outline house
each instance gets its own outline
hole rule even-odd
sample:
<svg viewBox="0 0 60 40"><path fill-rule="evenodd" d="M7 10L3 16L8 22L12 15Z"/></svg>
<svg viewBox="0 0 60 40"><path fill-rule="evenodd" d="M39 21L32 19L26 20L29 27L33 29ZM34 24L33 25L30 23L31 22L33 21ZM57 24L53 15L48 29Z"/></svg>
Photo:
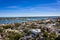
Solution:
<svg viewBox="0 0 60 40"><path fill-rule="evenodd" d="M32 33L37 35L37 34L41 32L41 29L30 29L30 33L31 31Z"/></svg>
<svg viewBox="0 0 60 40"><path fill-rule="evenodd" d="M60 35L60 29L56 29L55 31L56 31L57 36Z"/></svg>
<svg viewBox="0 0 60 40"><path fill-rule="evenodd" d="M6 29L5 28L5 32L11 31L9 32L14 32L18 33L19 31L18 30ZM22 31L21 29L20 31Z"/></svg>
<svg viewBox="0 0 60 40"><path fill-rule="evenodd" d="M32 39L32 36L25 36L19 39L20 40L27 40Z"/></svg>
<svg viewBox="0 0 60 40"><path fill-rule="evenodd" d="M1 34L0 36L0 40L2 40Z"/></svg>

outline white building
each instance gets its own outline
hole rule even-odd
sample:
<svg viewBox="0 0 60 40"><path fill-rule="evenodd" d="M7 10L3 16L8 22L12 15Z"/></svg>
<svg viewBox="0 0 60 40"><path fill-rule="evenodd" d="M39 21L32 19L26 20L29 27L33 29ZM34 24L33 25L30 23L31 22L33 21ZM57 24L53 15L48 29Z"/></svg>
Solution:
<svg viewBox="0 0 60 40"><path fill-rule="evenodd" d="M41 29L30 29L31 32L35 34L37 34L41 32Z"/></svg>

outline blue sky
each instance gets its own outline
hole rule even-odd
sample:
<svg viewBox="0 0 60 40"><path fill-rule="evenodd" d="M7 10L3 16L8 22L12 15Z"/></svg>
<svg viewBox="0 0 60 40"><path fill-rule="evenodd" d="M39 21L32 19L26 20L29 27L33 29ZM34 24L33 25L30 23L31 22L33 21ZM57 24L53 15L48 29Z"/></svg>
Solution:
<svg viewBox="0 0 60 40"><path fill-rule="evenodd" d="M60 0L0 0L0 17L15 17L28 16L60 16Z"/></svg>

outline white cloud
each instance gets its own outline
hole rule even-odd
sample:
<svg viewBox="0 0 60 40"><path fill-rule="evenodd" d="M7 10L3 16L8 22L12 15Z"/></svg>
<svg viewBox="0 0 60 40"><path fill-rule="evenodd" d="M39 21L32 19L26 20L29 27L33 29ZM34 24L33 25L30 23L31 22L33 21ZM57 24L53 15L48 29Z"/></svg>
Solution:
<svg viewBox="0 0 60 40"><path fill-rule="evenodd" d="M56 9L50 7L46 7L42 6L43 7L39 6L34 6L36 7L29 7L25 8L22 10L21 11L25 12L29 12L33 13L32 12L34 13L43 12L41 11L46 12L56 12Z"/></svg>
<svg viewBox="0 0 60 40"><path fill-rule="evenodd" d="M60 3L60 0L57 0L57 3Z"/></svg>
<svg viewBox="0 0 60 40"><path fill-rule="evenodd" d="M9 7L4 7L7 8L18 8L18 6L7 6Z"/></svg>

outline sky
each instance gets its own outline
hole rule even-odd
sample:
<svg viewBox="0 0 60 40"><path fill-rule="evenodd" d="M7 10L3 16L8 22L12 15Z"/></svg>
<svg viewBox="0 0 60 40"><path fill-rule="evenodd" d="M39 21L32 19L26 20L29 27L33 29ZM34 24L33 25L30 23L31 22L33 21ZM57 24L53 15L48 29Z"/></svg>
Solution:
<svg viewBox="0 0 60 40"><path fill-rule="evenodd" d="M60 16L60 0L0 0L0 17L23 17L28 16L26 17L31 16Z"/></svg>

